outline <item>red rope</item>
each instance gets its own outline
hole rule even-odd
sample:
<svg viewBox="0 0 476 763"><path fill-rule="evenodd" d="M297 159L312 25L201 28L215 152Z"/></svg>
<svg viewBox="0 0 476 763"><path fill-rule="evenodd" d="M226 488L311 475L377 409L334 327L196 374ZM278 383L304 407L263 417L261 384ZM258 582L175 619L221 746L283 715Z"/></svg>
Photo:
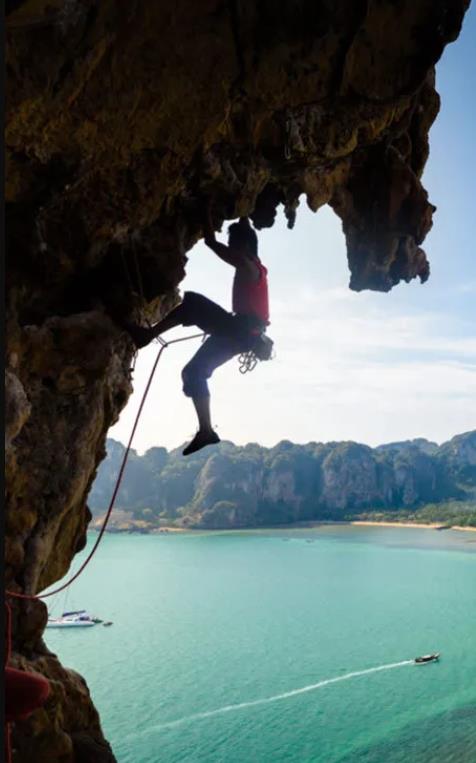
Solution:
<svg viewBox="0 0 476 763"><path fill-rule="evenodd" d="M6 722L5 727L5 759L7 763L12 763L12 758L11 735L11 724Z"/></svg>
<svg viewBox="0 0 476 763"><path fill-rule="evenodd" d="M5 600L6 616L6 645L5 666L7 665L10 659L11 655L12 631L12 624L11 626L12 617L10 604Z"/></svg>
<svg viewBox="0 0 476 763"><path fill-rule="evenodd" d="M101 528L98 536L91 551L78 570L67 582L50 592L36 595L20 593L7 590L6 593L8 596L20 599L33 600L42 599L56 594L64 590L75 580L80 576L91 560L95 553L102 539L112 512L122 479L127 462L132 443L147 396L157 367L163 351L169 345L204 336L200 333L172 340L168 343L159 337L159 341L161 346L154 363L140 403L129 439L123 458L111 499Z"/></svg>
<svg viewBox="0 0 476 763"><path fill-rule="evenodd" d="M12 640L12 627L11 623L12 617L10 604L5 600L6 616L6 639L5 662L5 666L6 668L11 656ZM5 724L5 757L6 763L11 763L12 759L11 736L11 724L7 722Z"/></svg>

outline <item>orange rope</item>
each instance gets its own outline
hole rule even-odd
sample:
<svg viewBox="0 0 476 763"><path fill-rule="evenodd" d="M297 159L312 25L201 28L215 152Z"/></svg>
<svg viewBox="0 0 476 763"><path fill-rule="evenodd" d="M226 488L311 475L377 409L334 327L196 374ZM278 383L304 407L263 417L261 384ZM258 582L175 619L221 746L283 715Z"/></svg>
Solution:
<svg viewBox="0 0 476 763"><path fill-rule="evenodd" d="M181 338L175 339L167 342L159 337L159 341L161 345L144 391L141 400L121 465L108 509L98 536L91 551L76 573L65 583L52 591L44 594L35 595L15 592L7 590L6 594L11 597L29 600L37 600L52 596L64 590L75 580L80 576L91 560L95 553L102 539L112 512L122 479L127 462L132 443L142 412L154 375L163 351L169 345L204 336L204 334L200 333Z"/></svg>

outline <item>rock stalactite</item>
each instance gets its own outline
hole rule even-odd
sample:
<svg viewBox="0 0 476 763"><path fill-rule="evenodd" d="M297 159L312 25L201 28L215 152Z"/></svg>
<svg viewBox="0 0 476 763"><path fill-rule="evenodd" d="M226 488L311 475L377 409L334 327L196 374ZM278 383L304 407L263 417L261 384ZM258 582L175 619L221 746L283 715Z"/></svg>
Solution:
<svg viewBox="0 0 476 763"><path fill-rule="evenodd" d="M175 302L188 251L200 237L204 202L210 202L216 228L237 215L250 215L257 229L272 225L280 203L292 228L302 196L314 211L329 203L342 220L347 243L351 288L387 291L401 281L428 279L429 267L422 245L434 211L420 180L428 154L428 132L440 106L434 83L434 67L446 44L457 38L469 0L289 0L278 4L270 0L178 0L118 2L112 0L10 0L7 4L7 59L6 198L8 297L7 348L7 586L35 593L61 577L84 542L89 516L85 499L103 452L105 437L131 392L129 369L133 348L114 322L118 314L156 320ZM54 690L45 708L15 729L16 761L113 761L83 679L61 667L41 641L47 611L42 603L14 603L14 663L49 675Z"/></svg>

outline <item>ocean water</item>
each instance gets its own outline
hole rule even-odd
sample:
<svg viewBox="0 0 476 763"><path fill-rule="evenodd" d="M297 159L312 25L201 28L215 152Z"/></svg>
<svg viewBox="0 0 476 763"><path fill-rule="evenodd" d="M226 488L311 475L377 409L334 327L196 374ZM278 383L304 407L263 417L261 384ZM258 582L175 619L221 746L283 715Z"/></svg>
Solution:
<svg viewBox="0 0 476 763"><path fill-rule="evenodd" d="M120 763L278 763L282 761L324 763L476 763L476 534L448 531L340 526L309 529L153 536L107 535L95 560L66 596L60 593L51 603L52 615L66 608L87 608L101 618L113 620L113 626L69 631L47 630L47 645L68 665L85 675L102 719L103 728ZM439 663L415 667L411 658L434 650L443 653Z"/></svg>

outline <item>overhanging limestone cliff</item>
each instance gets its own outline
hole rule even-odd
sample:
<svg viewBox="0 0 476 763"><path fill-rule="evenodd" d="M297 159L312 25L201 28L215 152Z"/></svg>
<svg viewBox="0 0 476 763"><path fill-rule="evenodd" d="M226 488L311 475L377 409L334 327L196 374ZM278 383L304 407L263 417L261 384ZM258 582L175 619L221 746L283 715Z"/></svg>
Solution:
<svg viewBox="0 0 476 763"><path fill-rule="evenodd" d="M427 279L430 267L421 247L434 211L420 180L428 154L428 132L440 105L434 85L434 66L446 44L457 37L468 2L464 0L260 0L178 0L115 2L111 0L16 0L7 4L7 255L8 259L7 438L7 584L32 593L62 577L83 542L89 517L85 502L97 465L103 455L105 435L130 394L129 365L133 348L113 323L117 313L156 318L174 303L189 249L200 238L203 203L210 200L217 229L226 218L250 214L257 228L272 225L278 204L283 204L291 226L302 194L314 211L328 202L342 219L353 289L389 290L401 280ZM45 709L16 729L17 760L58 761L113 760L83 681L61 667L40 641L46 617L43 604L33 603L14 607L14 661L50 675L54 694Z"/></svg>

